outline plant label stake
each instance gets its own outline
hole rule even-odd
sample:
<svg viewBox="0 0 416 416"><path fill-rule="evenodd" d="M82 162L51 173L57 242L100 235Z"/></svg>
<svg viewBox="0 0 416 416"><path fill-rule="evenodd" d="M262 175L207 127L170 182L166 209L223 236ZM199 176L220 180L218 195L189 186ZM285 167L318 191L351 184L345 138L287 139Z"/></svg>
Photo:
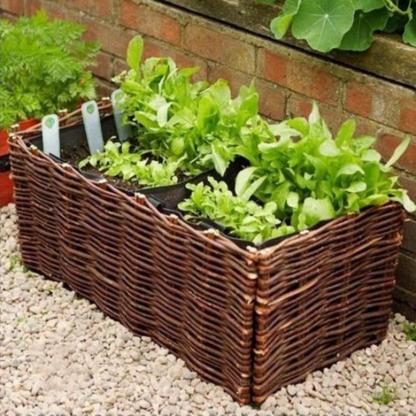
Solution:
<svg viewBox="0 0 416 416"><path fill-rule="evenodd" d="M99 151L102 151L104 147L104 143L98 107L96 101L90 101L83 104L81 108L82 112L85 129L89 147L90 153L93 154Z"/></svg>
<svg viewBox="0 0 416 416"><path fill-rule="evenodd" d="M44 153L60 157L60 147L59 124L59 119L57 115L54 114L43 117L42 122L43 149Z"/></svg>
<svg viewBox="0 0 416 416"><path fill-rule="evenodd" d="M123 123L123 114L119 104L122 98L123 92L119 89L112 93L111 98L115 123L119 139L122 142L126 141L128 138L132 137L132 133L131 126L128 124Z"/></svg>

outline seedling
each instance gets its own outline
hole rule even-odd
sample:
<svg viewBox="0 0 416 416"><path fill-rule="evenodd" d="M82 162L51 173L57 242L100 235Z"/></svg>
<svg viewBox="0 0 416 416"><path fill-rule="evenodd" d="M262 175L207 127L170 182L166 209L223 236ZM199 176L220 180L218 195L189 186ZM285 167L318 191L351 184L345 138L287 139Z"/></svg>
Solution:
<svg viewBox="0 0 416 416"><path fill-rule="evenodd" d="M406 323L404 326L403 330L406 336L406 339L409 341L416 341L416 323Z"/></svg>
<svg viewBox="0 0 416 416"><path fill-rule="evenodd" d="M22 261L21 256L16 254L17 255L12 255L10 258L10 266L9 270L11 271L15 270L16 267L21 265L22 263Z"/></svg>
<svg viewBox="0 0 416 416"><path fill-rule="evenodd" d="M380 405L389 405L389 404L394 402L396 398L396 388L391 386L385 385L383 388L381 393L377 394L373 397L373 402Z"/></svg>

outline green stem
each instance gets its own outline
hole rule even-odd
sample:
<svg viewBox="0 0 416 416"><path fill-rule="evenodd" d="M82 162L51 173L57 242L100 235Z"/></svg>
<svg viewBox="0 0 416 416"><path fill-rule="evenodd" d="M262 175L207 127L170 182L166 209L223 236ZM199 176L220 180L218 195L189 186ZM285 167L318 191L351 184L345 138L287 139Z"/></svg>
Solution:
<svg viewBox="0 0 416 416"><path fill-rule="evenodd" d="M409 4L407 10L403 10L396 4L391 0L384 0L385 3L388 10L394 13L397 13L403 16L407 16L410 18L413 16L411 4L412 4L412 0L409 1Z"/></svg>

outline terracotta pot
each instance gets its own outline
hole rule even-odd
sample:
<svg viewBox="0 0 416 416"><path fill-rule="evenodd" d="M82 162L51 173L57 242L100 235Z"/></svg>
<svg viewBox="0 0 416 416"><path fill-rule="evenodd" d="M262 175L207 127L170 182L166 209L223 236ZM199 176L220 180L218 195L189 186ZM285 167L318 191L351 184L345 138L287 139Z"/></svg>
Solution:
<svg viewBox="0 0 416 416"><path fill-rule="evenodd" d="M0 207L4 206L12 202L13 202L14 198L13 191L13 182L10 176L11 176L11 171L7 171L5 172L1 172L0 175Z"/></svg>
<svg viewBox="0 0 416 416"><path fill-rule="evenodd" d="M9 153L9 149L8 140L9 135L6 129L2 129L1 131L0 129L0 157L8 154ZM23 121L19 123L20 130L25 130L39 123L39 120L35 119L28 119L30 120Z"/></svg>
<svg viewBox="0 0 416 416"><path fill-rule="evenodd" d="M11 174L9 169L5 171L0 168L0 207L4 206L14 201L13 192L13 182L10 176ZM9 150L9 146L8 141L9 135L6 129L2 129L0 132L0 158L8 158ZM21 131L29 128L39 123L39 121L35 119L31 119L18 123Z"/></svg>

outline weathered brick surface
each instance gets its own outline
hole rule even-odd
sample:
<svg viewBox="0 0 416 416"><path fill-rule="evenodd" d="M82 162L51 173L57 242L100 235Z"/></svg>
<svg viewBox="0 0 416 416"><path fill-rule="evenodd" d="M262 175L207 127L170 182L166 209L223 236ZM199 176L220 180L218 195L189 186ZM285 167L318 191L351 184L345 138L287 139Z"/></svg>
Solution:
<svg viewBox="0 0 416 416"><path fill-rule="evenodd" d="M393 155L394 151L402 141L403 138L398 136L389 134L385 134L380 137L376 144L376 149L382 154L383 158L387 161ZM396 166L405 170L413 174L416 174L416 141L412 140L407 150L398 162Z"/></svg>
<svg viewBox="0 0 416 416"><path fill-rule="evenodd" d="M352 81L353 82L347 82L345 88L346 89L345 98L344 109L353 114L358 115L367 118L369 118L372 112L373 106L373 97L374 91L373 87L369 86L365 84Z"/></svg>
<svg viewBox="0 0 416 416"><path fill-rule="evenodd" d="M184 36L184 45L187 50L199 56L248 73L255 73L255 50L254 46L246 42L240 40L227 34L198 25L194 23L187 24Z"/></svg>
<svg viewBox="0 0 416 416"><path fill-rule="evenodd" d="M416 135L416 96L414 100L409 99L401 101L400 112L400 116L399 129L403 131L411 134Z"/></svg>
<svg viewBox="0 0 416 416"><path fill-rule="evenodd" d="M144 57L155 56L171 56L181 66L201 66L201 72L195 79L228 79L235 95L240 85L249 83L254 77L261 96L260 107L263 114L271 119L280 120L288 116L308 116L313 100L317 101L330 127L335 131L349 117L356 117L358 135L375 135L379 138L376 147L387 160L407 133L412 137L412 144L396 166L400 180L412 199L416 200L416 88L406 87L367 72L363 73L275 41L265 39L248 33L241 29L221 24L212 20L168 6L164 3L154 0L0 0L0 10L6 18L13 20L20 14L32 14L42 6L54 17L68 18L84 24L88 27L86 39L99 39L102 43L102 51L98 57L98 66L92 70L98 78L99 94L108 95L114 87L110 82L111 78L127 68L124 60L128 42L137 33L144 35L146 43ZM410 311L416 295L416 247L415 218L407 224L403 248L404 254L398 273L397 304L402 310ZM364 59L365 55L357 55L357 59Z"/></svg>
<svg viewBox="0 0 416 416"><path fill-rule="evenodd" d="M100 52L97 57L97 65L92 68L93 73L98 77L107 80L111 78L112 74L112 65L113 57L110 55L106 53L102 52Z"/></svg>
<svg viewBox="0 0 416 416"><path fill-rule="evenodd" d="M410 253L415 254L416 256L416 219L412 217L411 217L407 223L403 241L403 248Z"/></svg>
<svg viewBox="0 0 416 416"><path fill-rule="evenodd" d="M108 20L112 20L114 12L113 5L113 0L62 0L62 2L65 6L74 8L95 16Z"/></svg>
<svg viewBox="0 0 416 416"><path fill-rule="evenodd" d="M262 48L259 52L259 57L258 74L267 80L309 97L330 105L336 105L339 99L338 98L341 87L341 80L324 69L312 66L305 61L298 61L287 56L274 53L266 49Z"/></svg>
<svg viewBox="0 0 416 416"><path fill-rule="evenodd" d="M24 13L24 0L2 0L0 3L0 9L6 12L8 12L14 14L19 15Z"/></svg>
<svg viewBox="0 0 416 416"><path fill-rule="evenodd" d="M138 5L128 0L121 0L120 5L120 16L119 20L120 24L129 28L164 41L174 45L179 45L181 42L181 27L178 21L164 14L155 11L143 5Z"/></svg>

